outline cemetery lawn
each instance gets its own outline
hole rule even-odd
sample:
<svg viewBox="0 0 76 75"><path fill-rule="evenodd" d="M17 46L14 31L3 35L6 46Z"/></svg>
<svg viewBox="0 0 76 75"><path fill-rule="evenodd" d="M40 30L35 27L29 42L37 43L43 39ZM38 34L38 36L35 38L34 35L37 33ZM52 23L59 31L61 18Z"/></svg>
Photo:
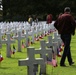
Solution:
<svg viewBox="0 0 76 75"><path fill-rule="evenodd" d="M12 53L11 58L7 58L6 55L6 46L4 43L2 46L2 49L0 49L2 55L4 59L0 64L0 75L27 75L27 67L25 66L18 66L18 60L21 59L25 59L27 56L27 49L26 48L22 48L22 52L19 52L15 51L17 52L13 55ZM51 65L47 65L46 69L47 75L76 75L76 35L74 35L73 37L72 35L71 48L72 57L75 63L74 65L70 66L69 65L67 61L67 58L65 64L68 66L66 67L60 67L59 62L60 64L60 59L62 58L58 57L57 58L58 66L56 67L52 67ZM35 49L40 48L40 42L39 41L35 41L35 44L33 44L30 46L37 48ZM17 40L16 43L14 44L15 46L17 50ZM47 42L47 36L43 38L46 40ZM35 56L36 58L40 56L38 55ZM13 44L11 45L12 47L13 45ZM39 73L37 74L39 75Z"/></svg>

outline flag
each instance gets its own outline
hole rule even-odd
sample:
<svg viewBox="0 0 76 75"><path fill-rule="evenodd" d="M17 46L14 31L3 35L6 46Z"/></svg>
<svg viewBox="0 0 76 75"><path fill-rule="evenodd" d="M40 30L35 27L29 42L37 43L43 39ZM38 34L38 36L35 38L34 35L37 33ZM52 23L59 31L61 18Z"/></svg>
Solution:
<svg viewBox="0 0 76 75"><path fill-rule="evenodd" d="M39 41L39 38L36 38L36 41Z"/></svg>
<svg viewBox="0 0 76 75"><path fill-rule="evenodd" d="M52 63L53 67L57 67L57 63L56 59L52 59Z"/></svg>
<svg viewBox="0 0 76 75"><path fill-rule="evenodd" d="M25 48L25 46L22 40L22 48Z"/></svg>
<svg viewBox="0 0 76 75"><path fill-rule="evenodd" d="M55 59L56 59L56 55L53 49L52 52L52 58Z"/></svg>
<svg viewBox="0 0 76 75"><path fill-rule="evenodd" d="M10 46L10 54L14 54L13 53Z"/></svg>
<svg viewBox="0 0 76 75"><path fill-rule="evenodd" d="M64 43L62 43L63 48L64 47Z"/></svg>
<svg viewBox="0 0 76 75"><path fill-rule="evenodd" d="M38 41L39 41L39 36L35 37L35 40Z"/></svg>
<svg viewBox="0 0 76 75"><path fill-rule="evenodd" d="M39 37L41 39L43 39L42 33Z"/></svg>
<svg viewBox="0 0 76 75"><path fill-rule="evenodd" d="M52 67L57 67L57 61L54 59L48 59L47 62L47 64L54 66Z"/></svg>
<svg viewBox="0 0 76 75"><path fill-rule="evenodd" d="M48 57L48 54L46 57L47 62L46 60L46 62L47 64L52 65L52 59Z"/></svg>
<svg viewBox="0 0 76 75"><path fill-rule="evenodd" d="M60 50L59 52L59 48L57 48L57 56L60 57L62 56Z"/></svg>
<svg viewBox="0 0 76 75"><path fill-rule="evenodd" d="M56 59L52 58L52 59L47 56L46 55L47 59L47 64L54 66L52 67L57 67L57 63Z"/></svg>
<svg viewBox="0 0 76 75"><path fill-rule="evenodd" d="M47 36L47 33L45 31L45 36Z"/></svg>
<svg viewBox="0 0 76 75"><path fill-rule="evenodd" d="M63 51L62 45L60 45L59 48L59 52Z"/></svg>
<svg viewBox="0 0 76 75"><path fill-rule="evenodd" d="M3 57L0 52L0 63L3 59Z"/></svg>
<svg viewBox="0 0 76 75"><path fill-rule="evenodd" d="M15 46L13 44L13 54L15 54L16 50Z"/></svg>
<svg viewBox="0 0 76 75"><path fill-rule="evenodd" d="M31 38L31 44L34 44L33 38Z"/></svg>

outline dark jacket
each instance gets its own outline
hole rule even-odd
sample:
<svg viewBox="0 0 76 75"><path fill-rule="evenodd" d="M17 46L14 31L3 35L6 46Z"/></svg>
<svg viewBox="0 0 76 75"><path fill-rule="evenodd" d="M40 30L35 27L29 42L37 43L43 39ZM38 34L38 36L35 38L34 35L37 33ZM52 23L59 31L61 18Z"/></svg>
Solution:
<svg viewBox="0 0 76 75"><path fill-rule="evenodd" d="M67 13L62 14L61 17L60 15L56 21L55 20L54 26L58 31L59 34L73 34L74 35L75 34L75 30L76 24L74 19L72 15Z"/></svg>

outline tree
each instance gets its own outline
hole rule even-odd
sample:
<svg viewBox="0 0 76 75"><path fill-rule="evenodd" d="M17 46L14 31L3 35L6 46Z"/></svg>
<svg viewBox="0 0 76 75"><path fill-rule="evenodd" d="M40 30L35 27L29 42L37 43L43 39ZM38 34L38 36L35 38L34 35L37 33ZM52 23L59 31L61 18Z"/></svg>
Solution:
<svg viewBox="0 0 76 75"><path fill-rule="evenodd" d="M15 18L15 20L19 18L21 21L21 19L24 20L22 19L23 17L25 21L25 18L27 21L28 15L38 15L39 17L40 18L42 19L40 20L45 20L46 15L49 13L51 13L53 15L53 19L56 19L56 15L57 15L62 12L63 13L64 8L67 6L69 6L72 10L73 13L71 14L76 15L76 10L75 6L76 4L76 0L3 0L3 10L4 8L3 15L5 20L10 19L10 20L14 20Z"/></svg>

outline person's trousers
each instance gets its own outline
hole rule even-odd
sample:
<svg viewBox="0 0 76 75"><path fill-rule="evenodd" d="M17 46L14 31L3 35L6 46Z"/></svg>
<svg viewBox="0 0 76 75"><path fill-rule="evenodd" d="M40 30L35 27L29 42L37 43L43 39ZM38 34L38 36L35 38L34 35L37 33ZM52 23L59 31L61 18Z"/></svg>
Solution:
<svg viewBox="0 0 76 75"><path fill-rule="evenodd" d="M67 57L69 64L73 62L72 61L70 49L71 38L71 34L61 34L61 38L64 44L64 49L63 54L61 58L60 64L62 65L66 63L65 62L66 57Z"/></svg>

